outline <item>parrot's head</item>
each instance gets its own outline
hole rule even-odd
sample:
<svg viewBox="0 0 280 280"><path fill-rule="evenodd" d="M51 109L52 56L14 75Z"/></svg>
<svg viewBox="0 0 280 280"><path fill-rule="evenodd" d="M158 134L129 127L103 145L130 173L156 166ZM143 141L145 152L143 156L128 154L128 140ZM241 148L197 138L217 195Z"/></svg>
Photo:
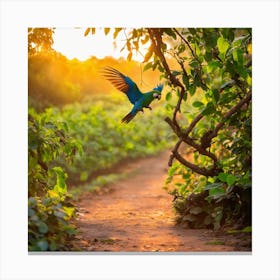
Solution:
<svg viewBox="0 0 280 280"><path fill-rule="evenodd" d="M152 90L153 94L153 98L157 98L159 101L161 97L161 92L163 88L163 86L164 85L160 84Z"/></svg>

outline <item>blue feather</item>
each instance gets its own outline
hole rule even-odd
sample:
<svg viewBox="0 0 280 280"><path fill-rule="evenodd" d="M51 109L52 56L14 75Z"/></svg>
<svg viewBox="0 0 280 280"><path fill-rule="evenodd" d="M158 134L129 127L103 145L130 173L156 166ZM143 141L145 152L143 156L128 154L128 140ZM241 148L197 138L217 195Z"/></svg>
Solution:
<svg viewBox="0 0 280 280"><path fill-rule="evenodd" d="M156 85L158 86L153 89L153 90L157 90L157 91L161 92L163 88L163 84L158 84L160 85Z"/></svg>

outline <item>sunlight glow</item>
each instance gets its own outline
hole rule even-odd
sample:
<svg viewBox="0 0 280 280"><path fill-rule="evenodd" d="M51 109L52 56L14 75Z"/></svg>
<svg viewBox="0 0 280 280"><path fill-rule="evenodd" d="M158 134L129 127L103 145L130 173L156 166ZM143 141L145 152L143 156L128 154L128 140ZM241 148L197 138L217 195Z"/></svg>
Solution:
<svg viewBox="0 0 280 280"><path fill-rule="evenodd" d="M113 39L113 31L111 30L107 37L104 33L103 28L96 28L96 33L93 35L89 34L85 37L84 34L86 28L56 28L53 37L54 41L53 48L57 51L61 53L70 59L76 58L82 61L86 60L92 56L99 58L103 58L107 56L111 56L118 59L118 58L122 57L126 59L128 54L127 50L125 49L121 51L125 43L126 38L124 33L120 32L116 40ZM137 54L133 53L133 59L141 62L144 58L141 54ZM145 48L142 53L146 53Z"/></svg>

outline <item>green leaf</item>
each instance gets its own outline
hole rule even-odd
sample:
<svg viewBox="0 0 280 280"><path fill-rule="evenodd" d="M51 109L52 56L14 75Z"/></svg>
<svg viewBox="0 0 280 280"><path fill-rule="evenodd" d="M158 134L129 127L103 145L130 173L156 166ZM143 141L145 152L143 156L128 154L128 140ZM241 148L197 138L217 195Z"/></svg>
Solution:
<svg viewBox="0 0 280 280"><path fill-rule="evenodd" d="M145 71L151 68L152 68L153 64L153 62L150 62L148 63L144 66L143 71Z"/></svg>
<svg viewBox="0 0 280 280"><path fill-rule="evenodd" d="M225 54L227 51L230 45L229 44L223 37L219 37L217 41L217 43L218 49L221 54Z"/></svg>
<svg viewBox="0 0 280 280"><path fill-rule="evenodd" d="M220 94L218 90L217 89L213 89L212 91L214 99L216 103L218 102L220 98Z"/></svg>
<svg viewBox="0 0 280 280"><path fill-rule="evenodd" d="M171 91L170 93L169 91L166 95L165 99L167 100L165 101L169 101L172 97Z"/></svg>
<svg viewBox="0 0 280 280"><path fill-rule="evenodd" d="M199 66L199 62L198 61L194 59L195 60L193 60L189 63L189 67L190 66L193 68L198 68Z"/></svg>
<svg viewBox="0 0 280 280"><path fill-rule="evenodd" d="M179 54L185 51L186 47L186 45L185 44L181 44L180 46L179 44L178 51Z"/></svg>
<svg viewBox="0 0 280 280"><path fill-rule="evenodd" d="M233 41L234 37L234 32L232 28L223 28L222 31L223 36L227 38L228 38L229 41Z"/></svg>
<svg viewBox="0 0 280 280"><path fill-rule="evenodd" d="M40 221L38 227L39 232L42 233L47 233L48 232L48 228L47 224L43 223L45 222Z"/></svg>
<svg viewBox="0 0 280 280"><path fill-rule="evenodd" d="M244 228L241 230L241 232L248 233L252 232L252 227L250 226L248 226Z"/></svg>
<svg viewBox="0 0 280 280"><path fill-rule="evenodd" d="M175 76L180 75L182 73L178 71L172 71L172 75Z"/></svg>
<svg viewBox="0 0 280 280"><path fill-rule="evenodd" d="M35 215L35 212L32 208L28 207L28 215L29 217Z"/></svg>
<svg viewBox="0 0 280 280"><path fill-rule="evenodd" d="M51 251L56 251L57 249L57 245L55 241L53 240L51 240L51 242L50 246L49 246Z"/></svg>
<svg viewBox="0 0 280 280"><path fill-rule="evenodd" d="M210 72L214 72L215 70L220 68L221 67L221 63L218 61L217 61L213 60L215 61L210 61L207 66L207 71Z"/></svg>
<svg viewBox="0 0 280 280"><path fill-rule="evenodd" d="M59 193L53 190L48 190L47 193L48 197L52 198L56 198L56 199L60 198Z"/></svg>
<svg viewBox="0 0 280 280"><path fill-rule="evenodd" d="M175 40L176 40L176 33L170 28L165 28L163 29L166 34L170 36Z"/></svg>
<svg viewBox="0 0 280 280"><path fill-rule="evenodd" d="M32 206L36 206L37 204L37 199L34 197L30 197L28 200L28 205L32 207Z"/></svg>
<svg viewBox="0 0 280 280"><path fill-rule="evenodd" d="M82 171L80 174L80 181L86 181L88 178L88 172L86 171Z"/></svg>
<svg viewBox="0 0 280 280"><path fill-rule="evenodd" d="M193 102L192 106L198 108L203 106L204 104L203 103L199 101L194 101L196 102Z"/></svg>
<svg viewBox="0 0 280 280"><path fill-rule="evenodd" d="M54 211L54 215L57 217L61 218L65 218L66 214L65 212L61 211Z"/></svg>
<svg viewBox="0 0 280 280"><path fill-rule="evenodd" d="M69 235L72 235L77 234L77 230L73 227L71 226L67 226L66 225L65 230Z"/></svg>
<svg viewBox="0 0 280 280"><path fill-rule="evenodd" d="M186 101L187 99L188 93L186 91L183 96L183 100Z"/></svg>
<svg viewBox="0 0 280 280"><path fill-rule="evenodd" d="M215 199L219 198L219 197L224 195L225 194L225 190L222 188L212 188L214 189L210 189L209 192L209 196Z"/></svg>
<svg viewBox="0 0 280 280"><path fill-rule="evenodd" d="M228 176L227 174L226 182L229 186L233 185L235 183L236 179L236 177L234 175L230 174Z"/></svg>
<svg viewBox="0 0 280 280"><path fill-rule="evenodd" d="M224 184L220 182L218 182L216 183L209 184L204 187L204 190L209 190L215 188L219 188Z"/></svg>
<svg viewBox="0 0 280 280"><path fill-rule="evenodd" d="M215 113L215 107L213 103L214 102L211 102L207 103L207 104L205 108L202 112L203 115L205 116L213 113L214 111Z"/></svg>
<svg viewBox="0 0 280 280"><path fill-rule="evenodd" d="M32 150L36 150L38 146L38 142L34 139L32 141L31 139L28 143L28 148Z"/></svg>
<svg viewBox="0 0 280 280"><path fill-rule="evenodd" d="M40 249L42 251L46 251L48 248L48 242L45 240L41 240L36 243L36 244Z"/></svg>
<svg viewBox="0 0 280 280"><path fill-rule="evenodd" d="M64 206L63 209L67 215L68 217L72 217L74 213L75 209L74 207L68 207Z"/></svg>
<svg viewBox="0 0 280 280"><path fill-rule="evenodd" d="M206 52L205 55L205 59L207 62L211 62L213 58L212 55L212 53L210 52Z"/></svg>
<svg viewBox="0 0 280 280"><path fill-rule="evenodd" d="M222 182L226 182L228 174L224 173L219 173L218 177Z"/></svg>
<svg viewBox="0 0 280 280"><path fill-rule="evenodd" d="M189 91L190 95L193 96L195 94L196 90L196 85L192 84L191 86L190 84Z"/></svg>
<svg viewBox="0 0 280 280"><path fill-rule="evenodd" d="M183 82L185 85L188 90L189 84L189 79L188 74L187 76L184 72L183 77Z"/></svg>
<svg viewBox="0 0 280 280"><path fill-rule="evenodd" d="M65 181L67 177L67 175L63 170L61 167L54 167L53 169L55 172L57 177L56 184L54 187L54 191L56 191L58 193L65 194L67 191L67 187Z"/></svg>
<svg viewBox="0 0 280 280"><path fill-rule="evenodd" d="M243 53L241 49L234 49L232 53L232 54L234 61L235 61L239 64L243 65Z"/></svg>

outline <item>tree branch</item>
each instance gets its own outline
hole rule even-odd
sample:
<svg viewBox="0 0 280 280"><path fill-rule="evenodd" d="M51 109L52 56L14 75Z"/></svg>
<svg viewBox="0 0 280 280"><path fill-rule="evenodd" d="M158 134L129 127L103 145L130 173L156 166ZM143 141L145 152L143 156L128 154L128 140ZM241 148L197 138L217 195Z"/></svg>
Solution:
<svg viewBox="0 0 280 280"><path fill-rule="evenodd" d="M202 89L208 89L207 85L206 85L202 79L201 75L202 67L201 63L199 59L192 48L188 41L184 38L176 28L173 28L173 29L175 32L182 40L188 47L190 50L192 54L192 55L196 61L197 61L199 65L200 79L201 84L204 88Z"/></svg>
<svg viewBox="0 0 280 280"><path fill-rule="evenodd" d="M177 152L179 148L182 142L183 142L182 139L179 139L179 140L174 147L171 154L168 162L168 166L169 166L171 167L173 163L174 158L174 156L175 158L174 153L176 153L176 150Z"/></svg>
<svg viewBox="0 0 280 280"><path fill-rule="evenodd" d="M174 158L175 158L180 162L195 172L202 175L209 176L214 176L218 174L219 170L217 167L217 157L211 152L205 149L211 145L211 139L217 136L218 132L223 126L226 120L235 113L246 103L250 100L252 95L251 90L244 99L243 99L228 111L224 116L223 120L217 125L213 131L207 131L201 139L201 144L198 144L188 135L194 127L203 116L202 114L199 114L193 121L184 134L181 130L178 126L177 127L171 119L167 117L165 120L171 127L178 137L179 139L172 152L172 154L169 160L169 166L171 166ZM186 143L196 149L201 155L205 155L213 160L213 168L209 169L202 168L188 161L181 156L178 151L180 145L181 145L182 141ZM206 138L207 135L207 145L205 145L202 140Z"/></svg>
<svg viewBox="0 0 280 280"><path fill-rule="evenodd" d="M173 29L178 36L183 40L190 50L192 54L192 55L199 63L200 65L200 62L197 57L189 43L180 33L181 32L178 32L176 28L173 28Z"/></svg>
<svg viewBox="0 0 280 280"><path fill-rule="evenodd" d="M154 50L156 54L159 58L170 80L172 84L176 87L184 88L184 87L178 79L173 75L165 58L163 54L161 49L162 45L162 41L161 34L160 30L155 28L148 28L148 30Z"/></svg>
<svg viewBox="0 0 280 280"><path fill-rule="evenodd" d="M173 150L173 154L176 159L185 166L189 168L193 171L201 175L208 176L214 176L218 175L220 171L215 164L211 169L209 169L203 168L188 161L184 158L178 153L178 150L174 151Z"/></svg>
<svg viewBox="0 0 280 280"><path fill-rule="evenodd" d="M181 141L183 141L194 148L202 155L204 155L212 159L214 164L214 167L216 167L217 162L217 158L214 154L209 151L208 151L198 144L194 142L194 140L184 133L183 134L180 128L179 128L175 125L174 124L171 119L167 117L165 120L171 127ZM175 149L176 148L174 148L173 153ZM178 147L177 150L178 152Z"/></svg>
<svg viewBox="0 0 280 280"><path fill-rule="evenodd" d="M187 129L185 133L185 135L187 135L188 137L189 134L195 126L204 116L200 113L192 122Z"/></svg>
<svg viewBox="0 0 280 280"><path fill-rule="evenodd" d="M173 113L173 121L175 125L179 128L176 118L177 114L177 112L180 112L180 108L182 100L186 90L182 83L173 75L166 60L164 54L163 56L161 45L162 47L162 41L160 29L150 28L148 30L152 43L153 48L156 54L159 58L171 82L175 87L180 87L181 90L178 102L177 103Z"/></svg>

